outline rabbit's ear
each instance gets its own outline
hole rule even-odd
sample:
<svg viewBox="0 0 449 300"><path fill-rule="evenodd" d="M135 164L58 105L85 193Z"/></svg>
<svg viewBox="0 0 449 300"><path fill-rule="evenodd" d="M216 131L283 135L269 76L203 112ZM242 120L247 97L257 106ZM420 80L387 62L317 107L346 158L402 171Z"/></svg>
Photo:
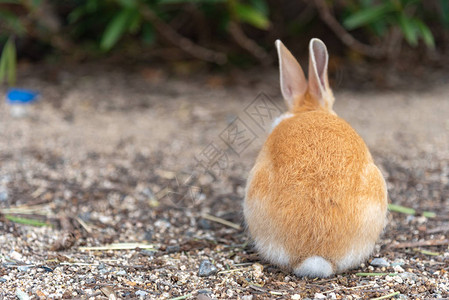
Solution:
<svg viewBox="0 0 449 300"><path fill-rule="evenodd" d="M299 97L304 95L307 89L307 82L305 76L301 67L297 61L291 53L283 44L280 40L276 40L275 44L277 49L279 59L280 77L280 82L281 90L283 97L287 103L290 109L293 107L295 99Z"/></svg>
<svg viewBox="0 0 449 300"><path fill-rule="evenodd" d="M328 80L328 54L327 49L324 43L320 39L314 38L310 41L309 48L309 90L312 95L318 100L323 107L327 107L332 108L332 103L325 103L331 101L332 97L327 97L327 95L332 95L329 85Z"/></svg>

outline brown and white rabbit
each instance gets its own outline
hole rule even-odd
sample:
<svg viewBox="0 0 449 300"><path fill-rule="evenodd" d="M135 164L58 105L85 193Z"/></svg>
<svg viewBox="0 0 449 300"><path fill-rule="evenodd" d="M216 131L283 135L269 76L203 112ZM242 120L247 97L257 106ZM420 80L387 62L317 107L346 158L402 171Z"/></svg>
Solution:
<svg viewBox="0 0 449 300"><path fill-rule="evenodd" d="M277 39L276 44L279 58L281 91L289 110L276 121L249 175L244 203L244 215L248 230L260 255L271 263L291 270L298 276L327 277L358 265L370 255L386 223L387 205L387 191L385 181L363 140L347 122L337 116L332 108L334 99L327 77L328 55L325 44L320 39L311 39L309 46L309 79L308 83L299 64L283 43Z"/></svg>

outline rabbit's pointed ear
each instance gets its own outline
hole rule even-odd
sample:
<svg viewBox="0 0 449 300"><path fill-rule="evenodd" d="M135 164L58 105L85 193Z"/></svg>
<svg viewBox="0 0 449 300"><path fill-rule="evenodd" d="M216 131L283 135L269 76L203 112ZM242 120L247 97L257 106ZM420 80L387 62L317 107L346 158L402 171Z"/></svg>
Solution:
<svg viewBox="0 0 449 300"><path fill-rule="evenodd" d="M280 77L280 82L281 90L283 97L287 103L288 107L291 108L293 107L295 99L305 94L307 87L307 82L305 76L301 67L297 61L291 53L283 44L280 40L276 40L275 44L277 49L279 59Z"/></svg>
<svg viewBox="0 0 449 300"><path fill-rule="evenodd" d="M328 97L328 95L332 95L329 85L328 80L328 54L327 49L324 43L320 39L314 38L310 41L309 48L309 91L320 103L323 107L332 108L332 103L326 103L328 102L332 102L333 96Z"/></svg>

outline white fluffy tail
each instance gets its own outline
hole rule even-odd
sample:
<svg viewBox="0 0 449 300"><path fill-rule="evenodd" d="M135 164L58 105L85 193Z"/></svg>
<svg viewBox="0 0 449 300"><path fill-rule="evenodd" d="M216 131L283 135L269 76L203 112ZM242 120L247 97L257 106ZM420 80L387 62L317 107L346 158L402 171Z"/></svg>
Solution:
<svg viewBox="0 0 449 300"><path fill-rule="evenodd" d="M308 277L313 278L318 277L322 278L331 276L334 273L332 265L329 261L320 256L312 256L303 261L299 266L294 269L295 275L303 277Z"/></svg>

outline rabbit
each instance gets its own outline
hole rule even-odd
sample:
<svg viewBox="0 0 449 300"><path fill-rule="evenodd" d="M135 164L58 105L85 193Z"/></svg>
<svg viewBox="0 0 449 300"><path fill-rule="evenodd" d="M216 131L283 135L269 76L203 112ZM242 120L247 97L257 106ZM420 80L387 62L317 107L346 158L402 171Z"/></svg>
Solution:
<svg viewBox="0 0 449 300"><path fill-rule="evenodd" d="M370 256L378 239L386 224L387 210L387 190L385 181L380 171L376 166L364 141L348 123L337 116L333 109L334 97L329 85L327 72L328 62L327 48L321 40L314 38L309 43L309 63L308 82L296 59L279 39L275 43L279 58L281 91L289 110L274 122L274 127L265 142L248 177L243 208L246 227L260 256L269 262L302 277L324 278L357 266Z"/></svg>

